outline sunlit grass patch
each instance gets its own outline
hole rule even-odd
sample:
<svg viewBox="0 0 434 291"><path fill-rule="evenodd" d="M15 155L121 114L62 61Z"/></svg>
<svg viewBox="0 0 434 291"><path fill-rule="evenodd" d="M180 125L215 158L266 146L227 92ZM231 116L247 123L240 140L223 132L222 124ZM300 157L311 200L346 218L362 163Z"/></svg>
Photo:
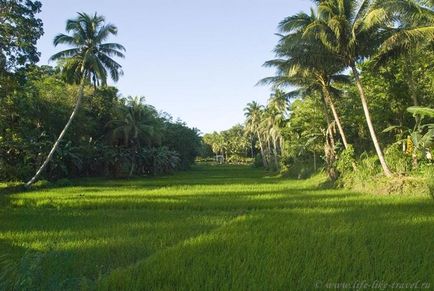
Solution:
<svg viewBox="0 0 434 291"><path fill-rule="evenodd" d="M394 197L369 195L338 190L320 188L323 179L320 175L311 180L297 181L265 175L261 170L245 167L210 167L198 166L191 171L165 177L127 180L90 180L74 181L74 186L44 189L2 197L0 212L0 249L12 259L4 261L17 272L8 275L11 280L3 282L3 288L13 280L22 280L25 288L45 290L70 289L133 290L137 289L184 290L250 290L313 289L316 282L334 282L364 280L417 281L434 283L432 263L434 259L434 204L431 197Z"/></svg>

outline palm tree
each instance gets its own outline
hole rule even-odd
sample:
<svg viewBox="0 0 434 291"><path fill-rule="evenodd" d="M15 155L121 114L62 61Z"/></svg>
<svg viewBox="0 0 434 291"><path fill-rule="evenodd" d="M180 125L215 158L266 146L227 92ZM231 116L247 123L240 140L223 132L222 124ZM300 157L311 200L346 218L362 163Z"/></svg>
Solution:
<svg viewBox="0 0 434 291"><path fill-rule="evenodd" d="M304 35L310 35L319 39L328 50L341 60L341 62L351 69L354 76L356 85L360 96L362 105L369 130L376 151L384 172L386 176L391 176L391 172L387 165L374 128L372 122L369 110L366 96L357 67L357 61L374 53L376 47L378 47L381 36L379 32L380 23L379 19L384 20L383 14L384 10L376 10L369 0L360 1L350 0L330 0L318 1L318 19L309 25L305 30Z"/></svg>
<svg viewBox="0 0 434 291"><path fill-rule="evenodd" d="M145 97L129 97L127 100L127 111L121 119L114 120L108 123L108 126L113 126L112 137L123 141L124 146L132 148L131 155L131 164L129 176L132 176L134 170L136 157L141 149L141 140L146 138L150 141L154 134L154 129L153 120L149 118L152 114L148 114L147 107L144 105Z"/></svg>
<svg viewBox="0 0 434 291"><path fill-rule="evenodd" d="M105 24L105 18L96 14L92 16L85 13L78 13L78 17L67 21L66 27L66 31L72 34L60 34L55 37L54 41L54 45L66 44L73 48L62 51L52 56L50 60L58 60L63 66L63 70L69 81L73 81L79 83L79 91L75 107L68 121L53 146L44 162L34 176L26 183L26 187L30 187L39 177L46 167L52 158L65 134L70 126L80 107L84 92L84 87L88 82L92 82L96 85L106 85L108 76L108 73L115 83L122 73L121 65L112 59L112 57L124 57L122 52L126 50L122 45L115 43L104 43L110 36L117 34L117 27L111 24Z"/></svg>
<svg viewBox="0 0 434 291"><path fill-rule="evenodd" d="M285 19L279 24L279 28L282 34L279 43L275 49L276 55L280 58L266 62L264 65L278 68L278 77L264 78L261 83L273 83L276 87L285 86L295 86L300 87L306 92L319 91L324 99L325 103L329 106L331 110L345 148L347 149L349 145L342 124L332 97L332 91L337 96L338 90L332 86L332 83L339 82L348 82L347 76L340 74L344 66L340 60L331 53L329 53L320 40L314 36L304 35L304 32L308 26L318 20L317 16L312 9L309 15L303 12Z"/></svg>
<svg viewBox="0 0 434 291"><path fill-rule="evenodd" d="M409 89L409 96L413 102L413 106L419 106L419 102L418 97L415 91L415 86L414 74L411 65L415 58L415 51L420 50L433 51L434 45L434 2L424 1L407 1L406 7L402 7L403 3L395 3L388 1L382 5L387 5L389 13L398 13L400 17L394 26L388 28L388 34L390 37L383 43L378 52L373 59L375 67L378 67L385 64L388 60L400 57L404 60L404 73L408 83Z"/></svg>
<svg viewBox="0 0 434 291"><path fill-rule="evenodd" d="M280 165L279 158L283 149L283 140L281 130L285 124L287 111L288 111L288 103L287 96L280 90L276 90L271 96L268 102L266 110L265 119L264 117L265 126L268 130L267 132L272 142L274 161L276 171Z"/></svg>
<svg viewBox="0 0 434 291"><path fill-rule="evenodd" d="M261 130L261 124L263 117L264 111L263 107L259 104L254 101L247 104L246 108L244 109L245 113L246 121L246 131L251 133L257 136L261 153L263 164L266 169L269 163L267 157L265 150L265 146L262 135Z"/></svg>
<svg viewBox="0 0 434 291"><path fill-rule="evenodd" d="M320 39L329 52L333 53L352 71L359 94L369 131L377 154L386 177L392 175L386 162L372 122L365 91L357 66L358 61L373 55L379 51L386 50L396 46L405 46L409 42L423 38L433 38L434 31L432 26L413 27L398 31L392 29L396 24L397 17L405 15L414 18L425 14L432 15L432 10L424 8L421 4L428 1L406 0L315 0L318 4L318 20L308 26L304 33L306 35L310 34Z"/></svg>

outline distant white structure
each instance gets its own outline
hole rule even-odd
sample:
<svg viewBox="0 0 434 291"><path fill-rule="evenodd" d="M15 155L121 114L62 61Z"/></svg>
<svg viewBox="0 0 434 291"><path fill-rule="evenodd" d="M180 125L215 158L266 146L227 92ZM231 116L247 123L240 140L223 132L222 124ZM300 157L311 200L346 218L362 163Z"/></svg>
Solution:
<svg viewBox="0 0 434 291"><path fill-rule="evenodd" d="M224 162L224 156L222 155L216 155L215 157L215 161L220 164L223 164Z"/></svg>

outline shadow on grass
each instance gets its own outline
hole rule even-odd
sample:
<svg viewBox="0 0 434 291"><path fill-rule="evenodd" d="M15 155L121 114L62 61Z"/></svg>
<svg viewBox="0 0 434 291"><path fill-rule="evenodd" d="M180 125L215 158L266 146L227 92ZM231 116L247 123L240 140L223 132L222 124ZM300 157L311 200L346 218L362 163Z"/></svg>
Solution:
<svg viewBox="0 0 434 291"><path fill-rule="evenodd" d="M235 174L226 168L198 170L173 176L142 181L108 182L110 186L104 186L103 191L121 187L118 191L127 193L147 187L148 193L106 195L88 188L102 186L105 182L91 180L82 184L84 194L66 192L55 196L10 196L0 210L0 239L4 241L4 251L24 258L28 250L38 255L29 258L38 258L38 266L34 269L19 261L20 273L29 275L29 288L46 290L91 288L127 290L147 289L224 290L253 290L312 289L316 281L337 280L432 280L434 214L434 202L417 198L377 197L335 190L326 190L301 182L287 182L282 184L282 180L264 177L263 173L251 170ZM238 187L265 184L257 192L254 187L243 189L214 189L227 183L228 179ZM210 188L193 187L190 194L182 194L182 187L195 182ZM168 194L152 193L151 189L170 186Z"/></svg>

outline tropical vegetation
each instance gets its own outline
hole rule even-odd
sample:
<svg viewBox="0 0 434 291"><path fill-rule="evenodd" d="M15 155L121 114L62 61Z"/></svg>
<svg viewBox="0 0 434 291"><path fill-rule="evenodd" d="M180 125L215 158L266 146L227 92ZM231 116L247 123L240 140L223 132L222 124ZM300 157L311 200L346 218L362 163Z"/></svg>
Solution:
<svg viewBox="0 0 434 291"><path fill-rule="evenodd" d="M258 82L257 86L270 86L272 92L264 105L254 100L245 105L243 122L223 131L204 134L149 104L144 96L122 96L115 84L123 75L121 64L128 47L112 41L119 29L99 14L80 13L66 22L66 32L55 37L54 46L67 46L51 57L53 66L39 65L38 39L43 35L43 23L38 17L43 3L33 0L0 0L0 290L218 290L429 289L434 286L433 260L434 186L434 2L430 0L314 0L310 11L288 16L279 23L273 60L265 60L264 66L276 71Z"/></svg>
<svg viewBox="0 0 434 291"><path fill-rule="evenodd" d="M305 177L323 168L331 181L337 181L336 185L353 186L355 176L359 173L361 183L368 176L373 181L381 173L395 183L397 176L422 176L429 180L433 171L433 140L434 73L433 69L434 9L429 1L406 0L402 1L373 1L327 0L317 1L309 13L302 12L285 18L279 25L278 42L275 48L276 58L265 62L265 66L275 68L277 73L260 81L259 85L271 85L275 91L265 106L253 101L246 106L245 134L254 136L255 146L264 167L272 171L280 171L301 177ZM371 171L365 174L367 162Z"/></svg>
<svg viewBox="0 0 434 291"><path fill-rule="evenodd" d="M67 34L58 34L54 40L54 46L67 45L68 49L58 52L50 58L58 63L57 67L39 66L34 64L38 59L35 47L28 48L35 40L30 40L25 49L19 50L14 48L13 36L9 37L11 44L3 48L3 59L8 60L1 68L1 88L11 88L0 100L0 181L28 181L27 186L31 185L40 177L47 180L55 180L66 178L96 176L123 177L138 175L155 175L189 168L202 148L198 130L188 127L181 121L174 121L170 115L159 111L151 105L146 104L145 97L121 97L116 87L107 85L108 78L117 81L122 74L122 67L114 58L123 58L125 49L122 45L106 41L111 36L117 34L117 27L106 22L104 17L97 14L91 15L79 13L76 18L67 21L66 28ZM40 19L29 20L26 12L33 18L40 8L40 2L24 2L7 1L12 15L14 21L20 12L22 19L16 20L20 24L24 21L35 30L40 31ZM9 31L5 24L2 28ZM36 39L41 34L34 34ZM24 40L27 35L23 31Z"/></svg>

